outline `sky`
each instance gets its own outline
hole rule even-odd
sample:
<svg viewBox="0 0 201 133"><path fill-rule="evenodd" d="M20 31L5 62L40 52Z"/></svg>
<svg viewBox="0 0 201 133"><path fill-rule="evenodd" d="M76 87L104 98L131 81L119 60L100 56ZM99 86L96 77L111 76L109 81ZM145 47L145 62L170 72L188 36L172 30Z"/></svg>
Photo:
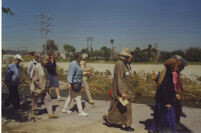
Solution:
<svg viewBox="0 0 201 133"><path fill-rule="evenodd" d="M14 49L23 50L27 49L30 51L41 51L44 40L40 32L40 14L42 13L49 16L53 19L49 21L52 26L49 27L51 31L48 35L48 38L54 40L62 52L64 43L73 45L76 49L78 51L87 46L86 38L92 36L93 36L93 49L99 49L104 46L111 47L110 41L111 37L115 40L114 45L117 51L124 47L128 47L132 50L136 48L136 47L145 48L150 44L158 44L159 50L165 50L169 51L181 49L182 50L192 47L201 47L201 0L123 0L2 0L2 6L10 8L14 12L13 16L6 14L2 14L2 49Z"/></svg>

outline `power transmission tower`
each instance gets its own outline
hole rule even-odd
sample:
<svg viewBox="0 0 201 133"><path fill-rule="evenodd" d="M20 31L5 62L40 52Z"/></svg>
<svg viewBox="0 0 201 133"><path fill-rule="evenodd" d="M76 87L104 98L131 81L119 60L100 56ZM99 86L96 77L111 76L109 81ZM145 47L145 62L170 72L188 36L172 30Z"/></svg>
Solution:
<svg viewBox="0 0 201 133"><path fill-rule="evenodd" d="M47 49L46 46L43 45L45 41L49 40L48 39L48 33L51 32L50 27L50 26L54 26L50 24L50 21L53 20L51 17L45 14L42 13L38 16L40 16L40 26L41 38L41 42L43 46L43 52L46 53L47 53Z"/></svg>
<svg viewBox="0 0 201 133"><path fill-rule="evenodd" d="M50 26L54 26L50 24L50 20L53 20L51 17L42 13L40 15L40 24L41 28L40 33L41 31L42 38L47 39L48 39L48 33L51 32L50 27Z"/></svg>

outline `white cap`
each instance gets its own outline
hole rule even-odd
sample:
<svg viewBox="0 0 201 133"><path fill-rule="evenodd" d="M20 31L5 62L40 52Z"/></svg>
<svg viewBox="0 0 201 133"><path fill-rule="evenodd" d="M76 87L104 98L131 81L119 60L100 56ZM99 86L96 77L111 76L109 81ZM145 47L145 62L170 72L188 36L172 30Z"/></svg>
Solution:
<svg viewBox="0 0 201 133"><path fill-rule="evenodd" d="M14 59L18 59L22 61L25 60L21 57L22 56L18 54L14 56Z"/></svg>

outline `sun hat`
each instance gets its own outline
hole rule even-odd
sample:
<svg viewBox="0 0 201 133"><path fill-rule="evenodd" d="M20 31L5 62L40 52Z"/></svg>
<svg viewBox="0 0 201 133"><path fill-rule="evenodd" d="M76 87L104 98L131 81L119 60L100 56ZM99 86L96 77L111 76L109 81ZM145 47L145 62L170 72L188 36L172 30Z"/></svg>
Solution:
<svg viewBox="0 0 201 133"><path fill-rule="evenodd" d="M83 53L82 55L82 59L86 59L88 56L88 54L87 53Z"/></svg>
<svg viewBox="0 0 201 133"><path fill-rule="evenodd" d="M133 57L131 54L131 52L129 48L122 48L119 54L119 56Z"/></svg>
<svg viewBox="0 0 201 133"><path fill-rule="evenodd" d="M20 56L22 55L16 54L14 57L14 59L18 59L22 61L25 60Z"/></svg>

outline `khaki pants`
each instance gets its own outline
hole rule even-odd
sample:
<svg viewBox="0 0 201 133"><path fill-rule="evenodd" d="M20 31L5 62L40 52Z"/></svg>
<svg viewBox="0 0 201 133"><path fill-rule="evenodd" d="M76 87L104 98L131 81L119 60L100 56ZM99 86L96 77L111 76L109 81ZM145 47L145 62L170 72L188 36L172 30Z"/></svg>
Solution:
<svg viewBox="0 0 201 133"><path fill-rule="evenodd" d="M92 102L93 101L91 95L88 84L86 80L87 79L83 79L83 86L86 94L89 102Z"/></svg>
<svg viewBox="0 0 201 133"><path fill-rule="evenodd" d="M82 111L81 96L81 92L75 92L71 90L70 90L66 101L64 107L64 109L69 109L73 107L71 105L73 104L71 104L74 99L76 100L77 105L79 113L83 112Z"/></svg>

